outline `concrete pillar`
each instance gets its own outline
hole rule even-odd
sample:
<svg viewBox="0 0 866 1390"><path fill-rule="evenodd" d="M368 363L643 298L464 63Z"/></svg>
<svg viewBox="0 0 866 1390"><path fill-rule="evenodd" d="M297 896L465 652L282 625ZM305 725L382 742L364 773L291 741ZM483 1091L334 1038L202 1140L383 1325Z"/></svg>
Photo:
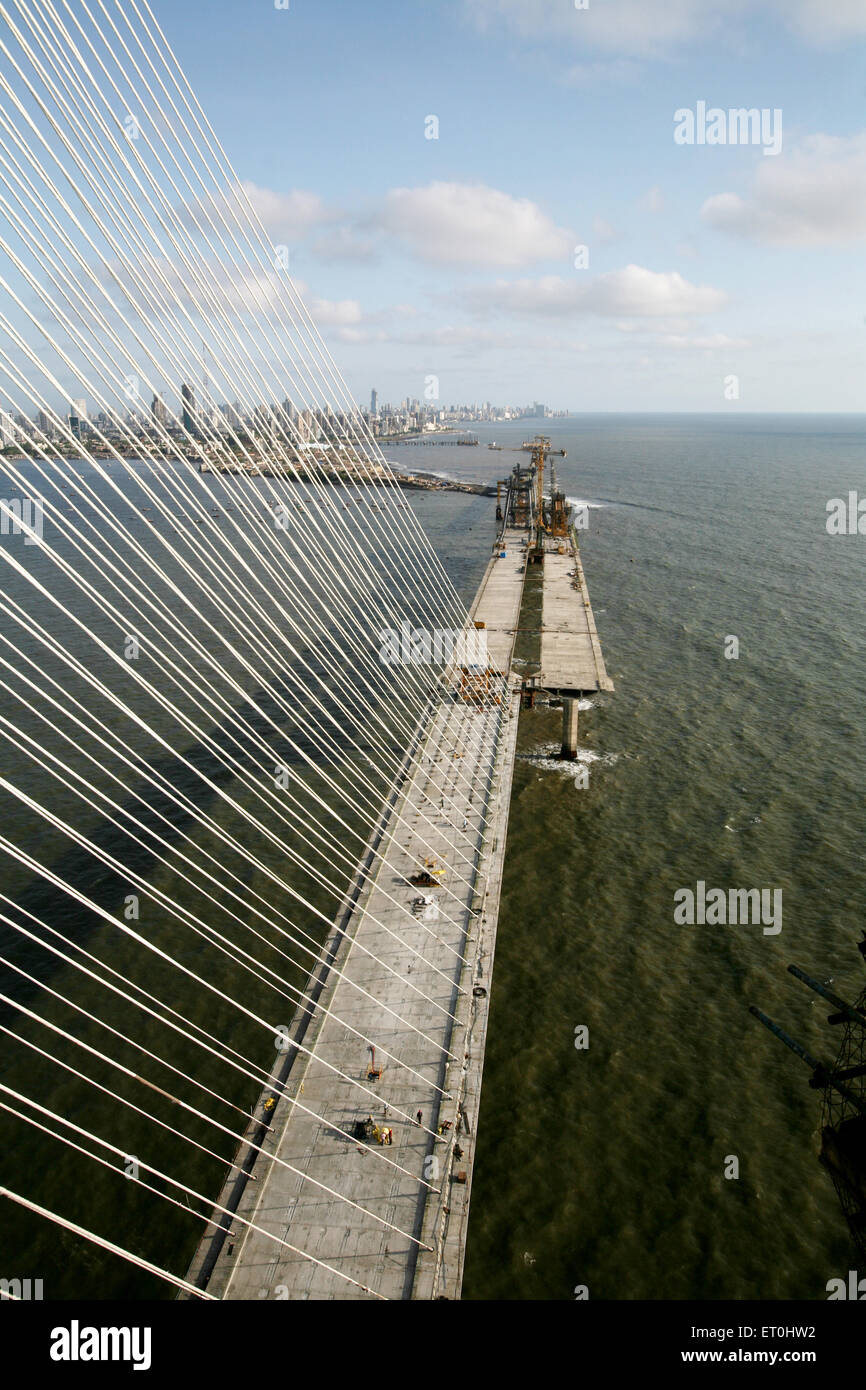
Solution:
<svg viewBox="0 0 866 1390"><path fill-rule="evenodd" d="M565 698L563 702L562 745L560 757L573 760L577 757L578 735L578 699Z"/></svg>

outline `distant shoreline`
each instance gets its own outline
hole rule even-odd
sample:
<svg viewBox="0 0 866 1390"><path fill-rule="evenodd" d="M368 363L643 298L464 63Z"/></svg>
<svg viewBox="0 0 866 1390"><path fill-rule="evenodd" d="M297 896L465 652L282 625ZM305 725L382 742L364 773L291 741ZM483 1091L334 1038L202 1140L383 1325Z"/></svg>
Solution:
<svg viewBox="0 0 866 1390"><path fill-rule="evenodd" d="M254 471L244 468L202 468L200 460L189 459L190 464L197 464L199 473L214 476L286 478L294 484L314 481L332 486L370 486L392 480L402 488L435 492L444 491L491 497L496 495L496 485L460 481L421 471L404 473L389 465L387 469L371 476L359 475L353 471L344 473L334 472L309 474L299 470L295 476L287 469L277 472L265 467ZM78 455L63 455L57 454L52 462L90 462ZM12 463L23 463L41 461L28 454L21 454L16 457L5 455ZM119 461L114 457L99 454L92 457L110 466ZM123 455L124 461L131 463L148 462L137 457ZM177 459L161 459L165 464L177 464Z"/></svg>

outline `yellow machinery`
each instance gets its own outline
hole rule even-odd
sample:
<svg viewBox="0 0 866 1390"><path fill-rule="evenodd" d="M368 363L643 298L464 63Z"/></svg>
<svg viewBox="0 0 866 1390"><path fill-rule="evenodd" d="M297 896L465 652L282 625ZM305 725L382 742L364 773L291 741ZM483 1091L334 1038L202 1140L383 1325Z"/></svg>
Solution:
<svg viewBox="0 0 866 1390"><path fill-rule="evenodd" d="M492 701L500 704L500 696L498 688L499 673L492 668L473 669L463 666L460 671L460 681L459 696L464 702L480 705L485 705Z"/></svg>

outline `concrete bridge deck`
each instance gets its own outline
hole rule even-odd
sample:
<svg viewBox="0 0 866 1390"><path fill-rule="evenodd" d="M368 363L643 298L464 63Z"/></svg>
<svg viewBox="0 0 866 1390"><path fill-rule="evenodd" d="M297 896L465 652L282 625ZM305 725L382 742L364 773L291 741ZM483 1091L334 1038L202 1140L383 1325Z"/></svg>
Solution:
<svg viewBox="0 0 866 1390"><path fill-rule="evenodd" d="M613 689L613 684L607 675L590 602L579 552L569 547L564 555L549 549L545 555L543 565L542 620L540 663L537 683L548 690L574 694Z"/></svg>
<svg viewBox="0 0 866 1390"><path fill-rule="evenodd" d="M380 848L383 861L353 913L335 963L348 979L331 972L314 1022L303 1041L316 1055L298 1054L262 1148L364 1208L354 1209L297 1174L258 1156L237 1213L367 1287L371 1294L390 1299L460 1297L499 896L520 696L515 690L500 704L482 709L450 699L437 708L426 729L420 758L385 829ZM207 1280L208 1291L225 1299L363 1299L360 1289L236 1221ZM350 1131L368 1115L394 1132L391 1146L350 1141L328 1124ZM418 889L406 881L429 858L435 859L436 888ZM351 1027L374 1042L382 1079L368 1083L369 1050ZM430 1247L425 1250L367 1215L372 1212ZM189 1276L194 1283L202 1274L208 1252L204 1241ZM330 1069L327 1063L369 1086L369 1096ZM435 901L416 916L411 903L423 893ZM301 1111L297 1099L328 1123Z"/></svg>
<svg viewBox="0 0 866 1390"><path fill-rule="evenodd" d="M281 1095L268 1133L258 1121L247 1131L264 1153L243 1146L219 1199L243 1218L299 1248L296 1255L263 1234L215 1215L216 1234L203 1240L187 1278L218 1297L232 1299L457 1299L461 1289L500 894L522 679L510 676L527 566L527 529L505 527L485 573L469 617L486 628L489 664L509 674L502 704L480 708L449 695L432 710L405 762L408 774L385 809L368 855L312 987L321 1006L292 1032L314 1056L298 1050L274 1070L272 1093ZM566 692L610 689L576 547L544 555L542 656L543 685ZM347 1138L367 1115L394 1134L390 1147ZM412 887L407 880L431 859L434 888ZM375 1045L380 1078L370 1081L368 1039ZM434 900L418 912L412 905L422 894ZM367 1095L338 1071L368 1087ZM271 1161L273 1154L297 1171Z"/></svg>
<svg viewBox="0 0 866 1390"><path fill-rule="evenodd" d="M488 659L491 665L502 671L508 671L511 663L515 632L518 627L526 570L526 548L527 534L525 530L507 526L502 533L478 590L469 616L477 623L483 622L486 631Z"/></svg>

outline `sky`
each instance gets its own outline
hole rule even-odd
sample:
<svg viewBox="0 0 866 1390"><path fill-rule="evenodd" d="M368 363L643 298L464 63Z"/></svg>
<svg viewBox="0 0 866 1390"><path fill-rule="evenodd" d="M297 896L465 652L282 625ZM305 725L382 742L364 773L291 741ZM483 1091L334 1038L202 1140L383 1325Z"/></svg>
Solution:
<svg viewBox="0 0 866 1390"><path fill-rule="evenodd" d="M482 400L582 411L861 411L864 407L866 181L866 0L578 0L287 0L151 0L154 12L276 246L287 246L292 274L357 400L424 398L434 378L440 404ZM727 113L741 107L765 112L766 126L738 142ZM713 114L715 143L684 143L690 112L698 135L699 105Z"/></svg>

